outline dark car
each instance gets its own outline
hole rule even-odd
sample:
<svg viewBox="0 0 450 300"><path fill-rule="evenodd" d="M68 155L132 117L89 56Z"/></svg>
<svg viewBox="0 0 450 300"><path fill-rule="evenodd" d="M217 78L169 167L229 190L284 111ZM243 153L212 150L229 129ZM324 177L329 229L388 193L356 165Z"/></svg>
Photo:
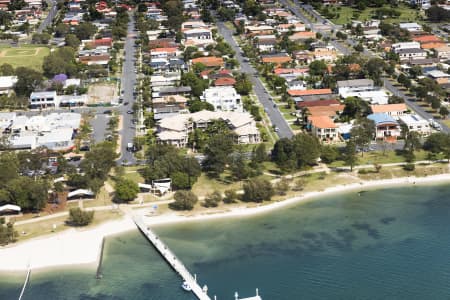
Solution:
<svg viewBox="0 0 450 300"><path fill-rule="evenodd" d="M128 102L124 102L123 105L126 106L130 103Z"/></svg>
<svg viewBox="0 0 450 300"><path fill-rule="evenodd" d="M82 151L90 151L90 146L88 145L84 145L82 146L81 146L79 150Z"/></svg>
<svg viewBox="0 0 450 300"><path fill-rule="evenodd" d="M112 114L112 110L106 110L102 113L111 115Z"/></svg>

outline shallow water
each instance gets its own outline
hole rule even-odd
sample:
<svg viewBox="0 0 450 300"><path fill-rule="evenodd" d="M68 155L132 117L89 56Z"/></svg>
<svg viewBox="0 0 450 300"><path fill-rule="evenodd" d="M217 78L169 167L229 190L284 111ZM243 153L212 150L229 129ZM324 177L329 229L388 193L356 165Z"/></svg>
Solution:
<svg viewBox="0 0 450 300"><path fill-rule="evenodd" d="M219 300L232 299L236 290L242 296L253 296L257 287L264 300L293 299L450 299L450 186L416 186L365 192L336 195L258 216L164 226L155 228L161 237L193 273L197 273L200 284L207 284L211 295L217 295ZM138 231L108 238L105 247L102 280L95 279L95 269L60 269L43 272L33 272L30 283L23 299L145 299L149 300L174 299L195 299L180 288L181 281ZM17 299L25 273L11 276L0 275L0 299Z"/></svg>

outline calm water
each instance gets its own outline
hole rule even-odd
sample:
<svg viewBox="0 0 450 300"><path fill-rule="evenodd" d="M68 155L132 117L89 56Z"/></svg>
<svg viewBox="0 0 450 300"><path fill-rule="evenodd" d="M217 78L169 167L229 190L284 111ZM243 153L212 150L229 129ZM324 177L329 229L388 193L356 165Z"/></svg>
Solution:
<svg viewBox="0 0 450 300"><path fill-rule="evenodd" d="M239 291L241 296L253 296L257 286L264 300L295 299L450 299L450 186L427 186L364 192L361 196L356 193L338 195L267 214L243 219L236 218L156 228L156 230L192 272L197 273L200 283L207 283L211 294L217 294L219 300L231 300L235 291ZM34 272L24 299L133 299L138 300L195 299L180 289L181 281L138 232L108 238L106 245L103 269L104 278L100 280L95 280L95 270L62 269L44 272ZM17 299L25 273L12 276L0 275L0 299Z"/></svg>

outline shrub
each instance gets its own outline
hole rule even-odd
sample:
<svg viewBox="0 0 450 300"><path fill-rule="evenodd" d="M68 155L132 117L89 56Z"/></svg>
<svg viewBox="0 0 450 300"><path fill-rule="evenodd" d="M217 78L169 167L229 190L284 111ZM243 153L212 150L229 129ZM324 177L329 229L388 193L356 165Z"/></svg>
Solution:
<svg viewBox="0 0 450 300"><path fill-rule="evenodd" d="M225 196L223 199L223 202L227 204L234 203L237 201L238 196L235 190L231 189L229 190L227 190L224 192Z"/></svg>
<svg viewBox="0 0 450 300"><path fill-rule="evenodd" d="M206 196L203 205L205 207L217 207L218 205L222 200L222 196L220 192L216 191L213 192L213 193Z"/></svg>
<svg viewBox="0 0 450 300"><path fill-rule="evenodd" d="M79 208L71 208L69 212L69 217L67 221L68 225L79 226L85 226L91 223L93 219L94 215L94 211L84 211Z"/></svg>
<svg viewBox="0 0 450 300"><path fill-rule="evenodd" d="M180 190L175 193L174 197L175 201L169 204L169 208L173 209L174 210L192 210L197 202L198 202L198 198L194 193L190 191Z"/></svg>
<svg viewBox="0 0 450 300"><path fill-rule="evenodd" d="M415 169L415 164L409 163L407 165L406 163L403 167L404 170L407 171L414 171Z"/></svg>

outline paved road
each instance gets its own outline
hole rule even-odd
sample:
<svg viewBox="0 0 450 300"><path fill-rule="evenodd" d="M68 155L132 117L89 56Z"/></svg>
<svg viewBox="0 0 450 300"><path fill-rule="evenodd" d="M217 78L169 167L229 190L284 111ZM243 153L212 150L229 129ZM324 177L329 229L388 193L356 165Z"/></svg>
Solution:
<svg viewBox="0 0 450 300"><path fill-rule="evenodd" d="M119 110L123 117L123 129L118 133L122 135L121 156L118 161L120 163L135 163L135 159L133 153L127 150L127 144L132 143L135 136L135 125L132 124L133 114L128 114L127 111L131 110L134 102L135 102L135 98L133 94L136 81L136 74L135 72L136 68L134 64L135 48L135 21L132 13L129 13L130 21L128 25L128 34L124 48L125 52L121 83L121 89L123 92L122 96L125 102L129 102L128 106L120 106Z"/></svg>
<svg viewBox="0 0 450 300"><path fill-rule="evenodd" d="M51 0L49 1L48 1L50 8L49 12L46 18L42 21L37 30L37 33L41 33L50 25L51 25L53 20L56 15L58 10L57 7L57 3L55 0Z"/></svg>
<svg viewBox="0 0 450 300"><path fill-rule="evenodd" d="M217 27L220 34L224 37L225 41L229 44L236 53L235 58L239 61L240 65L240 71L244 73L249 74L249 77L253 85L254 91L260 102L264 106L265 110L271 121L272 125L277 127L279 129L277 133L280 138L284 138L285 137L289 138L293 136L293 132L276 105L270 100L270 96L260 80L256 74L256 70L249 64L251 63L246 62L241 54L241 50L234 39L233 40L232 31L225 26L223 22L217 22Z"/></svg>

